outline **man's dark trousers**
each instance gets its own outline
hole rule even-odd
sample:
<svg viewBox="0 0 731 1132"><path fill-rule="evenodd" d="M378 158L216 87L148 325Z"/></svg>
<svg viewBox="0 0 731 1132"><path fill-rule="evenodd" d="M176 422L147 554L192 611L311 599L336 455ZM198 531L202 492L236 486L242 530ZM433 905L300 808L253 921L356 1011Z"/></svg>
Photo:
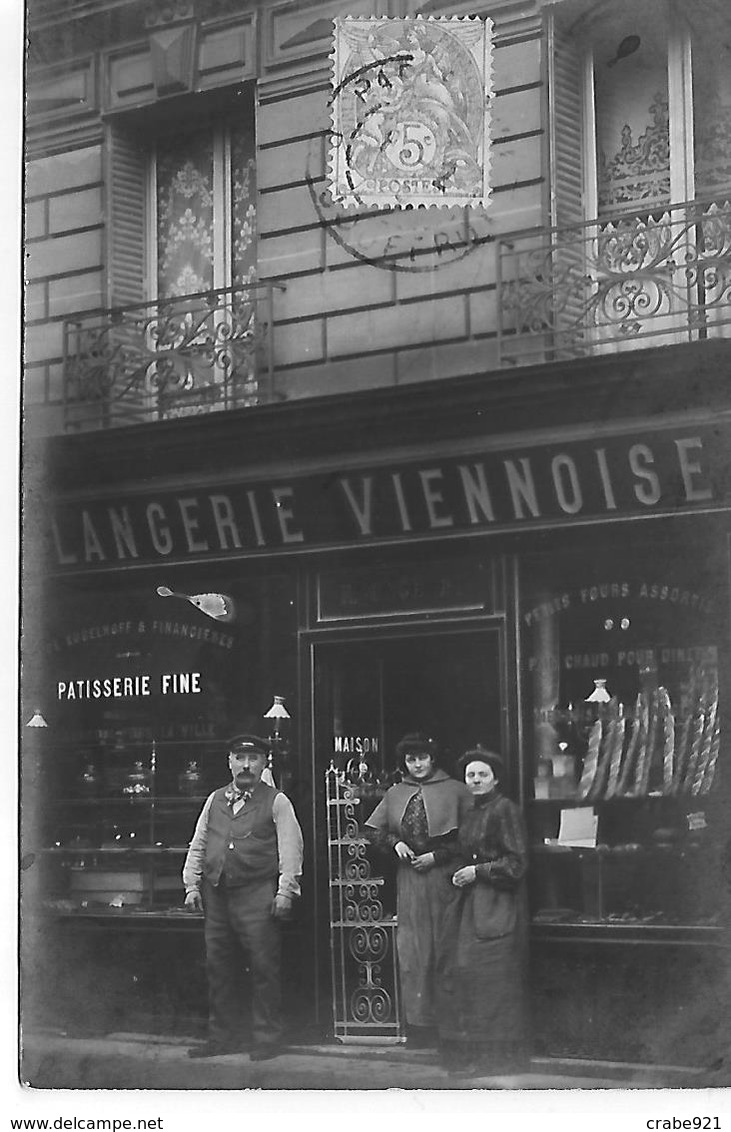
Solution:
<svg viewBox="0 0 731 1132"><path fill-rule="evenodd" d="M252 1039L255 1046L277 1044L282 1037L280 968L281 942L279 925L270 913L278 882L272 879L234 886L227 885L223 876L218 887L204 880L205 939L210 1018L210 1041L231 1044L241 1027L238 998L234 991L237 973L247 960L251 974L252 996Z"/></svg>

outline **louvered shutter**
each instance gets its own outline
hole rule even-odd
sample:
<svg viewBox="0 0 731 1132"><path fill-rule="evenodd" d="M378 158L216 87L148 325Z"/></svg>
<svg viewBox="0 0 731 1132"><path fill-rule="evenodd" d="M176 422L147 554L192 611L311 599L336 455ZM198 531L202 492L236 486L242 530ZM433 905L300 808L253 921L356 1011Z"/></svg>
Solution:
<svg viewBox="0 0 731 1132"><path fill-rule="evenodd" d="M585 171L594 164L594 136L593 121L585 122L585 111L590 103L591 84L585 72L585 58L581 47L551 16L549 23L549 107L550 121L551 221L557 229L552 239L550 275L552 288L552 356L557 360L573 358L585 354L592 333L586 318L587 302L587 256L590 233L583 225L588 213L593 211L593 197Z"/></svg>
<svg viewBox="0 0 731 1132"><path fill-rule="evenodd" d="M149 148L143 136L116 122L109 125L106 140L105 182L107 193L107 305L112 308L133 306L148 300L147 287L148 163ZM154 410L149 393L136 379L135 370L138 364L141 329L128 319L116 320L111 324L108 343L123 348L116 355L116 362L107 393L107 423L116 426L131 425L148 419ZM123 359L130 363L126 368Z"/></svg>
<svg viewBox="0 0 731 1132"><path fill-rule="evenodd" d="M107 246L108 252L108 306L115 307L143 302L146 298L146 238L148 150L143 138L119 124L112 124L108 131L106 181L109 201Z"/></svg>
<svg viewBox="0 0 731 1132"><path fill-rule="evenodd" d="M583 113L586 100L585 82L582 56L578 44L559 26L553 15L549 21L548 36L551 194L551 223L557 225L581 223L586 218L584 172L588 146L594 131L584 130Z"/></svg>

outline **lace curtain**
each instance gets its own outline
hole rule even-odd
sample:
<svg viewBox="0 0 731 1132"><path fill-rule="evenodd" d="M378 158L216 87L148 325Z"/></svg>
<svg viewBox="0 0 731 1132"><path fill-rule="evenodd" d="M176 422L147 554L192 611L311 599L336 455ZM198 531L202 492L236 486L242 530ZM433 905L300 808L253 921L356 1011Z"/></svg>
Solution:
<svg viewBox="0 0 731 1132"><path fill-rule="evenodd" d="M157 285L159 298L174 298L231 284L240 286L256 279L256 188L253 137L250 131L232 128L225 132L207 128L193 133L161 140L157 149ZM231 183L229 193L221 192L226 146L230 154ZM230 217L216 215L214 201L230 199ZM230 248L231 277L226 279L223 232Z"/></svg>

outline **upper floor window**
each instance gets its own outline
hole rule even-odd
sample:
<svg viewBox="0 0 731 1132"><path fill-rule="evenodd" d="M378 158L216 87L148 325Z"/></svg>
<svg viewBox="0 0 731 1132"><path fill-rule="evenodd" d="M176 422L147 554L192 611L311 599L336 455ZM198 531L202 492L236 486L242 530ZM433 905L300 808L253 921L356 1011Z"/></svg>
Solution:
<svg viewBox="0 0 731 1132"><path fill-rule="evenodd" d="M731 5L695 0L562 0L549 9L547 45L549 112L550 230L512 235L500 244L501 318L499 333L501 357L509 361L562 360L599 352L668 345L731 334L731 71L727 65L731 35Z"/></svg>
<svg viewBox="0 0 731 1132"><path fill-rule="evenodd" d="M114 312L105 327L77 330L79 356L88 351L88 343L104 343L106 399L113 407L114 421L171 417L250 405L261 401L260 374L270 374L270 323L260 313L262 289L257 286L256 181L253 91L245 89L211 96L197 95L183 101L160 103L148 111L113 122L107 133L108 239L108 305Z"/></svg>
<svg viewBox="0 0 731 1132"><path fill-rule="evenodd" d="M724 195L731 191L731 80L726 43L731 32L731 15L719 7L672 0L614 0L598 5L556 4L552 19L549 52L553 152L552 169L553 223L607 217L626 211L647 212L700 197Z"/></svg>
<svg viewBox="0 0 731 1132"><path fill-rule="evenodd" d="M109 189L108 244L108 306L114 307L173 298L216 289L247 286L256 280L256 173L253 94L245 90L224 101L200 95L182 105L167 104L111 124L107 139L107 182Z"/></svg>

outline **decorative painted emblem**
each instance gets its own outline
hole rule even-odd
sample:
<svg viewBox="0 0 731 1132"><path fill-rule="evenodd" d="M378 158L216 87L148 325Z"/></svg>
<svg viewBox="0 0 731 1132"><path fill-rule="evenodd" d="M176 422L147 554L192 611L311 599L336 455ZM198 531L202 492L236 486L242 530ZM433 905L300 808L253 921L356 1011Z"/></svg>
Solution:
<svg viewBox="0 0 731 1132"><path fill-rule="evenodd" d="M489 200L489 101L491 90L491 22L477 17L345 18L335 20L331 106L330 191L335 202L358 207L485 206Z"/></svg>

